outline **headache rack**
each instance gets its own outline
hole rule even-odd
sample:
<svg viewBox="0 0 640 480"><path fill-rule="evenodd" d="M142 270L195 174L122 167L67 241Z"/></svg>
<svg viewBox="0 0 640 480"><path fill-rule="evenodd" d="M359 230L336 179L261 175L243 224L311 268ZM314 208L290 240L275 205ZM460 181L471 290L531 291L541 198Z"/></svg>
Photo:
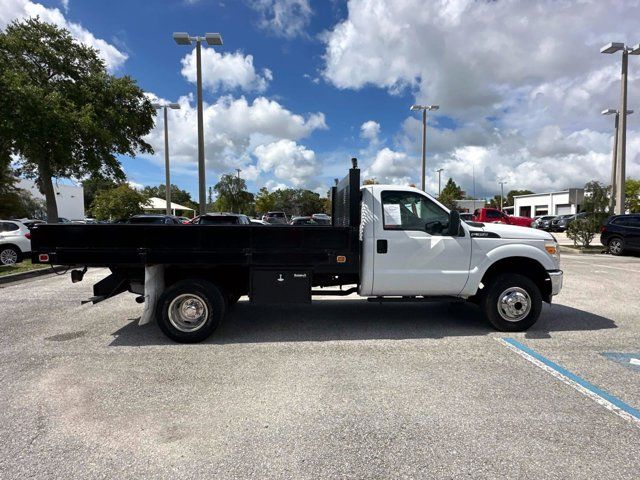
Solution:
<svg viewBox="0 0 640 480"><path fill-rule="evenodd" d="M360 203L361 199L360 184L360 171L357 165L357 159L352 157L352 167L349 171L348 175L338 182L336 178L336 185L331 188L332 212L332 225L335 227L346 227L359 228L360 222Z"/></svg>

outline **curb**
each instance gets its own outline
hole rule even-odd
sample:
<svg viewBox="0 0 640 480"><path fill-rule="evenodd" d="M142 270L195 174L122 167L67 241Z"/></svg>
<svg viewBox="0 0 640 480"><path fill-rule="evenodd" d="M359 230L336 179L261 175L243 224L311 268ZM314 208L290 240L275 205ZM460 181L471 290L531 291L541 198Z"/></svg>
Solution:
<svg viewBox="0 0 640 480"><path fill-rule="evenodd" d="M585 255L602 254L607 252L604 248L589 249L585 250L583 249L560 245L560 253Z"/></svg>
<svg viewBox="0 0 640 480"><path fill-rule="evenodd" d="M51 275L55 273L51 268L45 268L37 269L25 272L11 274L0 276L0 285L16 282L27 279L34 278L46 275Z"/></svg>

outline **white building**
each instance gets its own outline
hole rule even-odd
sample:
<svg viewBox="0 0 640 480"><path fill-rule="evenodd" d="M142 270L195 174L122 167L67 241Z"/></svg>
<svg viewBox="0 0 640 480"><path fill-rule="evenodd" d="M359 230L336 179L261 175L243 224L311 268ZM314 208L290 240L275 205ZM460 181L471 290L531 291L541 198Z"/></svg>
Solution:
<svg viewBox="0 0 640 480"><path fill-rule="evenodd" d="M534 217L540 215L558 215L579 213L582 204L584 199L584 189L573 188L571 189L547 193L514 196L514 216Z"/></svg>
<svg viewBox="0 0 640 480"><path fill-rule="evenodd" d="M84 191L82 186L57 184L54 180L54 190L56 194L56 201L59 216L71 220L80 220L85 218L84 201ZM34 181L25 179L20 179L16 186L21 189L25 190L31 194L35 199L44 201L45 197L40 192Z"/></svg>

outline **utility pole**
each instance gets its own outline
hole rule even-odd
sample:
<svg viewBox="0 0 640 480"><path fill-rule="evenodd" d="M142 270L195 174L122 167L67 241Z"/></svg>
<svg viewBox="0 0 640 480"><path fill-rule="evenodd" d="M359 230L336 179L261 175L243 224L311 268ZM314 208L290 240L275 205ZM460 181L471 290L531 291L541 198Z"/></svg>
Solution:
<svg viewBox="0 0 640 480"><path fill-rule="evenodd" d="M439 105L431 105L427 106L423 105L412 105L410 108L411 111L422 111L422 159L421 182L421 190L426 192L426 185L425 187L426 179L426 139L427 111L434 111L439 109Z"/></svg>
<svg viewBox="0 0 640 480"><path fill-rule="evenodd" d="M438 196L440 196L441 192L441 174L444 169L442 168L440 168L435 171L438 173Z"/></svg>
<svg viewBox="0 0 640 480"><path fill-rule="evenodd" d="M504 190L504 185L507 183L503 181L499 181L498 183L499 183L501 187L500 206L500 211L504 210L503 209Z"/></svg>
<svg viewBox="0 0 640 480"><path fill-rule="evenodd" d="M618 121L619 125L618 132L617 146L615 200L615 214L624 214L625 210L625 192L626 158L626 114L619 115ZM601 49L601 53L612 54L618 51L622 51L621 80L621 106L618 112L627 112L627 89L628 67L628 58L629 54L636 55L640 55L640 44L631 47L619 42L613 42L606 45Z"/></svg>
<svg viewBox="0 0 640 480"><path fill-rule="evenodd" d="M619 127L619 111L615 109L606 109L601 112L602 115L615 115L614 120L614 141L612 154L611 175L611 188L609 212L610 214L614 213L616 203L617 181L617 163L618 149ZM633 114L633 110L627 110L627 115Z"/></svg>
<svg viewBox="0 0 640 480"><path fill-rule="evenodd" d="M162 104L158 103L153 103L152 106L156 109L163 109L164 113L164 145L165 167L165 188L166 210L167 215L172 215L171 204L170 172L169 159L169 144L168 121L167 110L168 108L175 109L180 109L180 105L177 103Z"/></svg>
<svg viewBox="0 0 640 480"><path fill-rule="evenodd" d="M199 188L199 214L202 215L206 213L206 181L205 176L206 172L205 163L204 140L203 117L202 78L201 53L201 44L204 40L209 45L221 46L223 43L221 34L215 33L206 33L204 37L200 36L191 36L185 32L177 32L173 34L174 41L179 45L191 45L195 40L196 46L196 58L197 96L197 122L198 144L198 166Z"/></svg>

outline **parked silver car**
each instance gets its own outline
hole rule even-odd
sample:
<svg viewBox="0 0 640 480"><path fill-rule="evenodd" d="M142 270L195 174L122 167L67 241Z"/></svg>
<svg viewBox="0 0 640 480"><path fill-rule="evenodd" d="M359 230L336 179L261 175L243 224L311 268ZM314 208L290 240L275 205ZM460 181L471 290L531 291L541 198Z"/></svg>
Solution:
<svg viewBox="0 0 640 480"><path fill-rule="evenodd" d="M30 230L25 225L18 221L12 220L0 220L0 265L12 265L21 261L31 252Z"/></svg>

